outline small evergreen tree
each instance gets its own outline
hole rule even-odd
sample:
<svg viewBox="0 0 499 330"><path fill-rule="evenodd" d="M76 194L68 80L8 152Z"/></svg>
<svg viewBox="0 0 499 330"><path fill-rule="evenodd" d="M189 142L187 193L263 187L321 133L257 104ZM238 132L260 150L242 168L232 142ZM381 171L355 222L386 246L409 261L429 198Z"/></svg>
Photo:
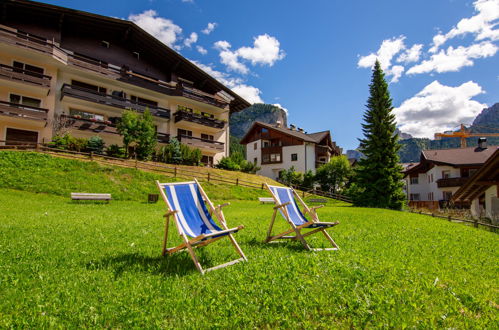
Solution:
<svg viewBox="0 0 499 330"><path fill-rule="evenodd" d="M356 181L359 191L353 202L358 206L377 207L395 209L401 209L405 199L402 187L402 168L399 164L399 158L397 153L400 147L397 140L395 116L392 112L393 108L387 84L382 70L379 61L376 61L372 75L371 84L369 85L370 93L367 104L367 110L364 115L363 132L365 137L360 139L360 151L366 156L359 161L359 165L356 170Z"/></svg>
<svg viewBox="0 0 499 330"><path fill-rule="evenodd" d="M171 158L170 161L174 164L181 164L183 159L182 158L182 154L180 146L180 142L174 137L170 139L169 144L169 149L170 147L169 153Z"/></svg>
<svg viewBox="0 0 499 330"><path fill-rule="evenodd" d="M152 116L149 110L147 108L139 119L138 125L137 148L137 155L139 159L144 160L149 160L153 154L157 143L157 136L155 127Z"/></svg>

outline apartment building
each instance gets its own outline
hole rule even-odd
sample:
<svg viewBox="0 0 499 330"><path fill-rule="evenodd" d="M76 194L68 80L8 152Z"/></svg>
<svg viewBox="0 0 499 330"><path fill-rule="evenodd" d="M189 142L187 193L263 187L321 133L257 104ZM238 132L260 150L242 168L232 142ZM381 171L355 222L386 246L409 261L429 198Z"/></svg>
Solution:
<svg viewBox="0 0 499 330"><path fill-rule="evenodd" d="M487 160L494 152L496 148L487 148L485 139L483 139L478 147L461 148L457 149L425 150L421 153L420 162L406 168L404 175L407 196L409 201L409 206L419 208L437 209L446 206L458 189L466 183L469 179Z"/></svg>
<svg viewBox="0 0 499 330"><path fill-rule="evenodd" d="M280 171L294 167L296 171L304 173L311 169L315 174L315 170L320 166L328 162L332 156L341 155L341 149L332 141L330 131L326 131L314 133L307 133L302 129L292 125L289 127L283 127L279 121L276 125L267 124L262 122L255 122L240 142L246 147L246 160L254 163L261 168L257 173L278 180Z"/></svg>
<svg viewBox="0 0 499 330"><path fill-rule="evenodd" d="M122 144L121 138L117 133L116 124L125 108L142 112L147 109L153 114L159 144L167 143L170 137L177 137L182 143L201 150L204 164L213 164L229 153L229 129L228 122L230 114L248 107L249 103L173 50L150 35L132 22L30 1L4 0L0 9L0 144L8 144L36 142L49 142L53 136L64 131L78 137L101 136L107 144Z"/></svg>

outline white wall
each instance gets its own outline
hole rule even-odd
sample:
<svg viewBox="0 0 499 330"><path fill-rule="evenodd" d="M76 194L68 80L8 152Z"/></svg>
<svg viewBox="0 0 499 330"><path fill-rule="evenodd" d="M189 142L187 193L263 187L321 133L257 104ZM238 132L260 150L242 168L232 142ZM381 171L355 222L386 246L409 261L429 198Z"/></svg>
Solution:
<svg viewBox="0 0 499 330"><path fill-rule="evenodd" d="M410 179L408 176L406 179L408 186L408 194L420 194L420 201L428 201L428 193L433 192L433 201L438 201L444 199L444 191L449 191L454 194L460 187L452 187L438 188L437 180L442 179L442 171L450 171L450 178L456 178L460 177L460 169L449 166L435 166L425 173L420 173L418 176L418 184L410 184ZM434 179L431 181L432 174Z"/></svg>

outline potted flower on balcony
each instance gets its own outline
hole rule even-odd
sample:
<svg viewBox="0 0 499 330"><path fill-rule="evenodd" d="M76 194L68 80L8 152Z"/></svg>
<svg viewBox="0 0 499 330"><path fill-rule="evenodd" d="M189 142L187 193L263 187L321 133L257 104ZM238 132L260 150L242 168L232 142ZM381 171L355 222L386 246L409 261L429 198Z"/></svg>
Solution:
<svg viewBox="0 0 499 330"><path fill-rule="evenodd" d="M73 118L77 119L81 119L81 115L74 115Z"/></svg>
<svg viewBox="0 0 499 330"><path fill-rule="evenodd" d="M94 117L90 118L89 120L93 122L97 122L97 119Z"/></svg>
<svg viewBox="0 0 499 330"><path fill-rule="evenodd" d="M103 122L107 125L111 125L113 123L109 120L106 120Z"/></svg>

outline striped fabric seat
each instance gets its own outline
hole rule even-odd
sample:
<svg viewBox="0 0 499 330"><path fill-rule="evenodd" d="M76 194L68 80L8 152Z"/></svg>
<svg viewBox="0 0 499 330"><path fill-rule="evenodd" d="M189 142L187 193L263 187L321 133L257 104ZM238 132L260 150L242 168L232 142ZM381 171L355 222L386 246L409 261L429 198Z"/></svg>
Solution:
<svg viewBox="0 0 499 330"><path fill-rule="evenodd" d="M268 185L270 189L275 197L278 204L283 204L290 203L282 208L278 208L281 214L286 219L283 208L285 208L290 219L296 227L304 224L308 222L308 221L303 214L300 209L294 197L292 189L287 187L273 186ZM310 228L329 227L334 226L329 223L322 223L314 223L306 227Z"/></svg>
<svg viewBox="0 0 499 330"><path fill-rule="evenodd" d="M240 226L229 229L226 224L222 209L226 204L215 207L202 188L197 180L191 182L169 183L156 183L168 208L166 215L165 234L163 244L163 255L170 254L184 250L188 251L197 269L203 274L207 271L213 270L225 267L241 261L247 261L246 257L232 235L243 228L245 226ZM203 269L194 252L193 248L197 248L218 240L228 236L236 251L242 257L230 262L207 269ZM183 241L183 243L175 247L167 248L170 217L174 217L174 222ZM217 217L219 225L217 224L213 216Z"/></svg>

